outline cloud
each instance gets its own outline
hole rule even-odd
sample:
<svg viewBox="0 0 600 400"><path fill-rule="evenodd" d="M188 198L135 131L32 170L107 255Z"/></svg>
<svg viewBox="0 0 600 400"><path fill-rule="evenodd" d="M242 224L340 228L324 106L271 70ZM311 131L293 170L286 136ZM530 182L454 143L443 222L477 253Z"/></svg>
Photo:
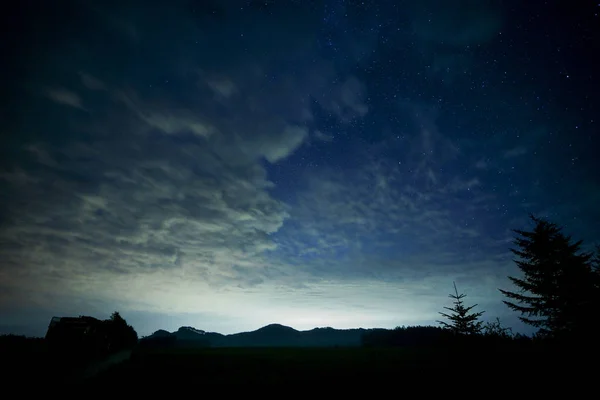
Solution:
<svg viewBox="0 0 600 400"><path fill-rule="evenodd" d="M82 83L87 89L92 90L107 90L106 86L103 82L96 78L90 75L83 72L79 72L80 78Z"/></svg>
<svg viewBox="0 0 600 400"><path fill-rule="evenodd" d="M444 82L451 82L453 77L460 77L466 70L470 69L475 61L471 51L472 47L488 44L500 31L503 24L503 15L502 10L498 2L485 0L480 1L462 0L451 2L440 2L436 0L413 2L409 8L411 19L412 32L417 39L418 47L429 71L444 78Z"/></svg>
<svg viewBox="0 0 600 400"><path fill-rule="evenodd" d="M438 171L442 170L447 165L457 159L460 154L460 149L454 142L441 132L438 126L437 121L439 110L434 106L412 102L405 100L400 100L399 107L400 112L406 113L407 120L411 121L414 124L416 133L408 137L406 145L408 148L405 159L407 164L411 166L410 171L415 179L427 182L431 185L436 185L438 181Z"/></svg>
<svg viewBox="0 0 600 400"><path fill-rule="evenodd" d="M274 163L286 157L299 147L300 145L308 135L308 131L305 127L295 126L286 126L276 142L255 143L261 148L260 153L264 154L265 158L272 163Z"/></svg>
<svg viewBox="0 0 600 400"><path fill-rule="evenodd" d="M90 29L73 36L35 66L53 88L45 94L55 102L83 109L80 96L64 88L76 83L85 89L86 115L56 114L65 123L55 130L38 129L19 145L22 158L1 176L4 209L0 210L3 265L0 278L22 302L34 307L73 310L67 306L79 298L90 304L121 305L128 309L152 312L212 312L232 315L241 312L242 296L257 286L298 285L311 277L293 271L291 264L269 257L279 246L275 237L290 217L290 206L273 196L265 165L282 162L306 142L312 122L313 100L343 123L368 113L364 100L366 88L356 77L339 72L332 63L320 58L311 38L311 25L297 25L287 11L281 18L266 18L260 14L230 16L232 24L258 27L246 33L244 46L263 49L256 58L236 49L241 39L211 14L194 17L178 2L158 6L156 14L174 17L173 32L157 33L154 13L128 17L126 10L111 10L100 5L88 11L95 17L81 23ZM265 48L264 36L290 21L282 39L271 41ZM105 66L101 63L115 54L129 54L127 65ZM298 59L311 60L309 68L280 69L277 65L293 65ZM214 37L221 37L225 51L214 51ZM110 46L95 41L98 32L105 32ZM58 74L50 65L63 65ZM195 38L183 44L180 38ZM146 44L152 43L152 51L146 51ZM70 47L86 50L72 53Z"/></svg>
<svg viewBox="0 0 600 400"><path fill-rule="evenodd" d="M193 115L191 112L184 110L170 110L166 111L163 107L150 107L141 105L142 99L137 99L135 94L128 94L121 91L117 91L114 96L132 111L144 122L151 128L157 129L164 133L170 134L187 133L192 133L201 137L208 136L214 132L214 128Z"/></svg>
<svg viewBox="0 0 600 400"><path fill-rule="evenodd" d="M475 164L475 168L480 169L487 169L488 167L488 163L486 160L482 159L480 160L478 160Z"/></svg>
<svg viewBox="0 0 600 400"><path fill-rule="evenodd" d="M63 88L51 88L47 89L45 93L48 98L57 103L65 105L79 109L84 110L81 99L76 93Z"/></svg>
<svg viewBox="0 0 600 400"><path fill-rule="evenodd" d="M326 110L334 114L344 122L349 122L353 119L359 117L364 117L368 112L368 106L363 99L366 97L366 86L353 76L349 76L346 80L333 84L326 83L331 80L331 70L329 65L323 65L321 71L314 70L315 76L311 79L315 89L327 87L327 91L316 96L317 102Z"/></svg>
<svg viewBox="0 0 600 400"><path fill-rule="evenodd" d="M46 182L51 181L56 189L50 191L45 184L22 184L12 190L22 198L34 199L25 207L13 203L8 207L8 223L1 232L1 236L10 246L2 251L8 270L20 268L27 273L28 285L34 284L37 290L52 292L58 287L67 288L82 280L124 275L141 278L161 270L187 274L188 279L218 284L225 279L246 280L247 276L239 276L235 266L260 268L261 254L276 247L269 236L280 228L287 216L284 205L270 197L266 191L270 185L260 167L250 164L240 168L222 163L200 145L187 145L185 152L180 152L176 143L160 139L150 143L147 138L136 145L123 146L107 166L95 156L115 150L106 143L96 143L92 146L79 145L61 151L69 156L55 169L47 168L35 177ZM6 281L25 285L16 275ZM90 288L89 296L98 295L97 288ZM74 175L71 171L86 171L85 175ZM95 175L95 182L86 183Z"/></svg>
<svg viewBox="0 0 600 400"><path fill-rule="evenodd" d="M39 182L36 178L33 177L22 169L17 167L14 171L6 171L0 172L0 179L5 181L12 185L18 186L30 184L35 184Z"/></svg>
<svg viewBox="0 0 600 400"><path fill-rule="evenodd" d="M506 278L514 269L508 249L505 232L491 230L490 226L500 225L484 212L492 199L482 192L478 178L440 175L436 185L430 185L426 175L415 180L411 171L389 160L378 158L378 162L364 165L356 169L340 171L323 169L306 177L306 188L297 195L296 204L282 228L274 234L278 246L269 256L270 262L296 266L293 270L302 277L306 288L336 292L332 287L348 288L348 295L369 308L371 296L359 294L361 287L394 297L398 306L396 322L409 324L435 320L440 307L454 280L476 302L493 314L502 315L497 287L506 285ZM382 300L380 305L374 306L373 313L391 312L388 301ZM414 305L411 299L420 299ZM340 301L332 299L333 305Z"/></svg>
<svg viewBox="0 0 600 400"><path fill-rule="evenodd" d="M517 146L508 150L503 153L503 157L506 158L512 158L521 156L527 154L527 150L525 147L521 146Z"/></svg>
<svg viewBox="0 0 600 400"><path fill-rule="evenodd" d="M290 219L276 234L278 246L276 252L286 253L286 259L300 258L302 263L306 262L320 268L329 265L322 273L333 276L353 276L353 272L360 275L383 274L389 279L405 274L420 274L420 265L431 264L430 270L438 270L432 264L445 263L456 265L458 271L464 256L464 249L475 245L475 240L484 236L485 224L483 220L471 219L482 206L483 194L477 190L479 183L477 179L466 180L460 177L440 179L436 187L429 186L425 176L421 182L408 179L412 174L389 163L385 163L369 168L364 168L353 174L330 171L309 177L307 190L298 196L298 206L290 211ZM469 256L483 259L489 255L484 248L473 249ZM471 201L465 202L463 195L468 190L474 194ZM396 255L385 261L378 259L379 254L392 254ZM385 268L385 264L396 264L395 268Z"/></svg>
<svg viewBox="0 0 600 400"><path fill-rule="evenodd" d="M213 80L208 80L207 83L210 88L214 91L216 95L226 99L230 97L236 93L237 89L235 85L231 80L225 79L215 79Z"/></svg>
<svg viewBox="0 0 600 400"><path fill-rule="evenodd" d="M365 116L368 111L368 107L363 101L365 90L365 86L354 77L350 77L338 87L334 89L338 92L340 103L333 101L331 107L341 118L348 118L348 111L343 111L346 109L361 117Z"/></svg>
<svg viewBox="0 0 600 400"><path fill-rule="evenodd" d="M322 131L317 129L313 133L314 137L318 140L324 142L329 142L333 141L334 138L333 135L328 134L323 132Z"/></svg>
<svg viewBox="0 0 600 400"><path fill-rule="evenodd" d="M474 177L469 179L464 180L459 178L455 178L449 183L448 187L450 191L455 192L466 190L470 190L475 187L479 186L481 183L478 178Z"/></svg>
<svg viewBox="0 0 600 400"><path fill-rule="evenodd" d="M317 116L325 111L332 123L347 126L372 112L367 96L369 88L353 72L354 67L326 57L314 35L322 19L301 1L272 6L266 14L251 8L240 14L237 1L208 6L199 1L192 7L177 1L152 6L152 13L131 13L129 3L118 9L98 3L82 14L79 24L90 29L61 39L31 69L45 87L80 89L87 113L70 113L62 106L40 113L39 123L18 146L19 159L1 172L0 283L0 310L14 309L18 303L21 315L32 309L73 314L120 310L182 317L194 315L202 325L220 319L242 326L276 321L307 328L322 324L345 327L432 323L454 280L485 308L510 268L504 232L496 232L494 217L484 212L495 200L482 192L485 174L453 174L463 152L437 124L437 108L407 100L399 108L409 125L401 165L382 150L361 149L363 157L344 170L322 167L291 175L297 192L270 180L269 172L285 168L310 137L327 142L333 138L318 125ZM489 29L459 10L451 11L469 26L455 34L452 20L428 33L418 32L420 44L433 52L442 36L451 35L451 57L463 43L480 43L475 32ZM83 109L79 94L66 89L52 100ZM352 60L366 59L364 50L376 35L367 31L368 37ZM357 50L351 36L339 48ZM167 30L157 30L167 15L172 22Z"/></svg>
<svg viewBox="0 0 600 400"><path fill-rule="evenodd" d="M502 15L499 8L491 1L483 1L461 0L450 3L440 2L433 0L420 2L414 8L413 28L418 37L425 41L435 43L442 43L456 47L461 47L488 42L495 36L502 26ZM435 6L436 13L430 12Z"/></svg>

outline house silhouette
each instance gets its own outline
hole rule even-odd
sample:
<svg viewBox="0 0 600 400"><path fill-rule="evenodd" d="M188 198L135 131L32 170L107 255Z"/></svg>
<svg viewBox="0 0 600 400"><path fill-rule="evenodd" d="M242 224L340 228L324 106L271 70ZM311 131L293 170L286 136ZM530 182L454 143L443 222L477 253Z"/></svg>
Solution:
<svg viewBox="0 0 600 400"><path fill-rule="evenodd" d="M84 351L90 353L101 353L110 350L110 341L103 321L89 316L69 317L58 317L54 316L50 321L45 338L49 345L55 348L63 350Z"/></svg>

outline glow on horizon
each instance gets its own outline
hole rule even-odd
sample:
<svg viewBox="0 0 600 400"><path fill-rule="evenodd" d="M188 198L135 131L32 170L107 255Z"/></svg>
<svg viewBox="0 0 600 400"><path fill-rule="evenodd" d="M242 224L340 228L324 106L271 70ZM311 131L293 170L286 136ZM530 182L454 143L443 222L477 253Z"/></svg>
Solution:
<svg viewBox="0 0 600 400"><path fill-rule="evenodd" d="M421 282L393 283L370 281L351 282L346 280L309 283L297 290L274 285L264 284L257 288L212 287L198 280L186 279L167 272L157 272L153 274L125 275L118 279L111 275L106 277L106 283L99 275L86 287L86 280L73 280L63 292L65 299L81 297L83 293L90 299L86 309L79 309L66 301L56 305L54 309L61 309L76 315L94 310L107 315L114 309L121 311L123 315L145 315L143 323L136 317L127 319L134 325L139 324L138 335L145 336L159 329L174 330L181 326L192 326L199 329L227 334L253 330L272 323L278 323L299 330L307 330L317 327L330 327L339 329L362 328L392 328L403 325L418 325L435 324L439 311L446 302L447 282L436 278Z"/></svg>

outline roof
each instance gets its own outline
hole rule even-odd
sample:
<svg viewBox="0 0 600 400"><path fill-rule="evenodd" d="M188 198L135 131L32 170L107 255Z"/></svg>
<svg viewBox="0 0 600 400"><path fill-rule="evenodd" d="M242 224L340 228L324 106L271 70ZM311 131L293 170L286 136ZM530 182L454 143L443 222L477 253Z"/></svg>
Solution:
<svg viewBox="0 0 600 400"><path fill-rule="evenodd" d="M70 329L85 329L91 326L100 324L102 322L95 318L87 316L71 317L58 317L54 316L51 320L48 328L48 332L53 331L59 328L61 330L65 328Z"/></svg>

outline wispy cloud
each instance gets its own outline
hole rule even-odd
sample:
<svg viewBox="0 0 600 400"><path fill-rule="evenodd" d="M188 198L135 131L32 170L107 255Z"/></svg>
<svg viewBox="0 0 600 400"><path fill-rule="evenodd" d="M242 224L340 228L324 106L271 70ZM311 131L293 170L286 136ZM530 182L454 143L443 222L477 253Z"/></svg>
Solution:
<svg viewBox="0 0 600 400"><path fill-rule="evenodd" d="M278 246L275 253L302 266L303 270L314 268L315 275L330 279L357 279L375 276L385 280L416 281L433 270L449 279L487 273L483 269L478 272L476 260L484 261L493 254L504 255L508 249L485 246L487 234L485 218L480 219L480 211L486 207L486 197L478 190L479 180L456 177L439 182L436 187L429 186L426 180L415 182L409 179L411 173L389 164L372 168L364 168L351 176L342 172L323 171L309 178L307 190L298 195L298 204L290 212L290 218L276 234ZM465 199L465 193L470 193L470 200Z"/></svg>
<svg viewBox="0 0 600 400"><path fill-rule="evenodd" d="M333 135L328 134L323 132L322 131L317 129L317 130L314 131L314 136L317 140L325 142L329 142L333 141L334 138Z"/></svg>
<svg viewBox="0 0 600 400"><path fill-rule="evenodd" d="M100 80L95 77L84 72L79 71L79 73L82 84L88 89L91 90L107 90L107 88L105 84Z"/></svg>
<svg viewBox="0 0 600 400"><path fill-rule="evenodd" d="M497 288L506 284L506 276L514 271L504 233L490 231L488 217L482 214L488 198L478 190L477 180L465 180L459 177L449 180L440 181L434 190L426 182L402 184L411 174L389 164L373 168L366 166L354 174L331 171L322 171L309 177L307 189L298 196L296 206L290 210L289 218L274 236L278 246L268 257L269 261L293 276L292 280L305 282L304 288L325 288L329 285L332 293L338 288L354 285L353 294L347 294L366 306L371 304L370 296L358 294L360 288L373 292L385 291L396 299L398 305L396 324L420 323L434 320L454 279L470 297L491 313L502 314ZM380 312L393 314L390 304L382 300L374 316ZM470 200L465 198L465 193L472 193ZM337 304L339 300L332 299L330 304ZM377 182L395 182L389 185Z"/></svg>
<svg viewBox="0 0 600 400"><path fill-rule="evenodd" d="M475 164L475 168L480 169L484 169L488 168L489 164L486 160L482 159L480 160L478 160Z"/></svg>
<svg viewBox="0 0 600 400"><path fill-rule="evenodd" d="M237 88L233 82L227 78L221 79L215 78L217 79L209 79L206 83L215 93L218 96L226 99L229 98L237 92Z"/></svg>
<svg viewBox="0 0 600 400"><path fill-rule="evenodd" d="M434 0L427 0L413 3L407 8L412 17L411 29L417 39L421 52L427 59L432 72L436 75L443 77L447 82L449 78L457 77L466 70L472 67L474 60L472 56L464 52L465 48L489 42L500 32L503 22L503 14L497 5L492 2L480 2L474 3L467 0L461 0L449 3L441 3ZM436 10L434 18L432 15L432 9Z"/></svg>
<svg viewBox="0 0 600 400"><path fill-rule="evenodd" d="M81 99L75 92L62 88L58 87L56 88L49 88L45 90L45 95L51 100L59 104L65 105L79 109L84 110Z"/></svg>
<svg viewBox="0 0 600 400"><path fill-rule="evenodd" d="M521 146L517 146L508 150L503 153L503 157L506 158L512 158L522 156L526 154L527 154L527 150L525 147Z"/></svg>

